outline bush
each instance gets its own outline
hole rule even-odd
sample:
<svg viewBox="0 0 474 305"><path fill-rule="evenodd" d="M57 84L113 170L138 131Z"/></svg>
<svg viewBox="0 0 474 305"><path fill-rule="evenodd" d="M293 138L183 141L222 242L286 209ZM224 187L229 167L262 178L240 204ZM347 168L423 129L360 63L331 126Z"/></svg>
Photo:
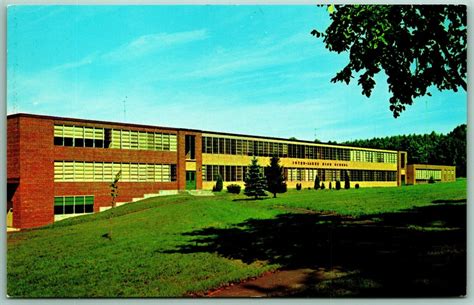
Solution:
<svg viewBox="0 0 474 305"><path fill-rule="evenodd" d="M330 182L329 184L329 188L331 191L332 187L332 182Z"/></svg>
<svg viewBox="0 0 474 305"><path fill-rule="evenodd" d="M228 193L237 194L239 194L241 190L241 186L237 184L231 184L227 186L227 189Z"/></svg>
<svg viewBox="0 0 474 305"><path fill-rule="evenodd" d="M325 189L325 185L324 182L322 182L320 187L322 191L323 190Z"/></svg>
<svg viewBox="0 0 474 305"><path fill-rule="evenodd" d="M336 183L335 188L336 190L340 190L341 188L341 184L339 180L337 180Z"/></svg>
<svg viewBox="0 0 474 305"><path fill-rule="evenodd" d="M320 184L320 179L318 175L316 175L314 186L315 191L316 190L320 188L321 187Z"/></svg>
<svg viewBox="0 0 474 305"><path fill-rule="evenodd" d="M345 172L344 185L344 189L350 189L350 181L349 176L347 171Z"/></svg>
<svg viewBox="0 0 474 305"><path fill-rule="evenodd" d="M359 184L357 184L359 183L355 184L355 189L359 189Z"/></svg>
<svg viewBox="0 0 474 305"><path fill-rule="evenodd" d="M297 183L296 186L296 190L300 191L302 187L303 186L299 183Z"/></svg>
<svg viewBox="0 0 474 305"><path fill-rule="evenodd" d="M215 187L213 189L214 192L221 192L223 188L223 181L221 176L219 174L218 176Z"/></svg>
<svg viewBox="0 0 474 305"><path fill-rule="evenodd" d="M433 177L434 176L431 176L428 181L428 183L432 184L436 182L435 181Z"/></svg>

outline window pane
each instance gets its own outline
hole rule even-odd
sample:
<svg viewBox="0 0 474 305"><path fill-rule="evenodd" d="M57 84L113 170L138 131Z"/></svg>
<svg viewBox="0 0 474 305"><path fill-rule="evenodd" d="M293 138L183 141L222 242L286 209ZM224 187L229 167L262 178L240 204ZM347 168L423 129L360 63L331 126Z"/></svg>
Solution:
<svg viewBox="0 0 474 305"><path fill-rule="evenodd" d="M64 208L61 204L61 206L54 206L54 213L55 215L59 215L64 214Z"/></svg>
<svg viewBox="0 0 474 305"><path fill-rule="evenodd" d="M54 205L57 206L61 206L61 208L64 204L64 197L55 197L54 200Z"/></svg>

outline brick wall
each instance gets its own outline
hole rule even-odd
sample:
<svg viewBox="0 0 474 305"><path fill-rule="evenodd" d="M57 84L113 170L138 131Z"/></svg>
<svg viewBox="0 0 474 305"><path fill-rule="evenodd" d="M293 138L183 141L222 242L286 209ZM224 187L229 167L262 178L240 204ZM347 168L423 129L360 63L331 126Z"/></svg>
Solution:
<svg viewBox="0 0 474 305"><path fill-rule="evenodd" d="M19 178L19 183L12 200L14 208L13 226L19 228L28 228L46 225L54 221L54 196L83 195L94 195L94 210L99 211L100 207L111 206L110 183L104 182L54 182L54 160L113 162L123 162L169 164L177 164L177 181L157 183L135 182L119 182L119 195L116 202L125 202L148 193L157 193L161 190L185 189L185 157L184 132L171 129L130 126L118 124L110 124L65 120L55 118L21 115L8 118L8 150L7 154L8 164L8 178ZM54 124L59 124L124 129L155 132L173 133L178 135L178 152L110 149L81 147L66 147L54 145ZM200 148L196 147L196 158L201 159ZM201 141L200 136L195 138L199 146ZM201 185L200 174L196 184Z"/></svg>
<svg viewBox="0 0 474 305"><path fill-rule="evenodd" d="M12 118L7 121L7 179L17 179L20 177L19 160L19 118Z"/></svg>
<svg viewBox="0 0 474 305"><path fill-rule="evenodd" d="M27 228L41 226L53 222L54 217L53 204L53 168L51 160L53 137L53 129L50 121L26 117L19 117L19 147L18 160L11 156L12 163L17 162L19 169L20 181L16 191L19 197L13 200L13 226L19 228Z"/></svg>

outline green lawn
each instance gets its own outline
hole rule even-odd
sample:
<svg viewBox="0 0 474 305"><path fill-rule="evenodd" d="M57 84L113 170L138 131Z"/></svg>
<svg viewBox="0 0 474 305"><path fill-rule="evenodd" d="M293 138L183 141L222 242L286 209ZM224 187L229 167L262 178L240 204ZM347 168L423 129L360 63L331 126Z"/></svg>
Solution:
<svg viewBox="0 0 474 305"><path fill-rule="evenodd" d="M465 255L465 225L456 223L466 215L455 207L465 207L466 179L452 183L410 186L399 188L374 188L333 191L296 190L263 200L245 200L245 196L223 193L213 197L193 197L187 194L143 200L97 214L68 219L43 228L8 234L7 273L7 294L13 297L140 297L179 296L218 287L224 284L259 275L266 271L283 267L325 266L330 269L336 261L339 268L358 271L366 279L388 285L391 280L381 277L364 259L370 259L374 249L384 248L378 244L386 238L391 238L396 248L387 248L381 255L397 255L409 260L411 254L417 260L425 253L437 261L440 256L454 254L456 262ZM347 247L355 247L363 259L348 259ZM326 245L342 252L332 252L329 264L324 254ZM446 283L428 278L423 285L430 284L442 286ZM413 276L413 283L418 283L431 273ZM313 294L327 295L319 286L314 284ZM101 236L112 231L112 241ZM328 238L333 233L341 239ZM405 240L413 235L409 245ZM363 296L364 290L354 290ZM331 212L320 215L319 211ZM389 272L400 272L395 268ZM353 236L360 229L360 234ZM449 276L460 276L456 273Z"/></svg>

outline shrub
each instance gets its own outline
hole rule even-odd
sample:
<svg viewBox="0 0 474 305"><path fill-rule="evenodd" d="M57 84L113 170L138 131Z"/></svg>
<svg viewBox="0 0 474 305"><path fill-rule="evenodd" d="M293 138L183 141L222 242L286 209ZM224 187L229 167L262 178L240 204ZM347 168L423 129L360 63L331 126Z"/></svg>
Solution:
<svg viewBox="0 0 474 305"><path fill-rule="evenodd" d="M235 194L239 194L241 190L241 186L237 184L231 184L227 186L227 191L230 193Z"/></svg>
<svg viewBox="0 0 474 305"><path fill-rule="evenodd" d="M330 182L329 184L329 188L331 191L332 187L332 182Z"/></svg>
<svg viewBox="0 0 474 305"><path fill-rule="evenodd" d="M311 187L306 188L309 190L311 190Z"/></svg>
<svg viewBox="0 0 474 305"><path fill-rule="evenodd" d="M349 175L347 171L345 171L344 184L344 189L350 189L350 182Z"/></svg>
<svg viewBox="0 0 474 305"><path fill-rule="evenodd" d="M214 192L221 192L223 188L223 181L221 176L219 174L218 176L215 187L213 189Z"/></svg>
<svg viewBox="0 0 474 305"><path fill-rule="evenodd" d="M283 168L279 164L280 159L276 156L272 156L270 160L270 165L268 166L264 170L267 182L267 186L266 190L272 193L275 199L277 193L282 193L286 192L286 184L285 179L283 173Z"/></svg>
<svg viewBox="0 0 474 305"><path fill-rule="evenodd" d="M359 184L357 184L359 183L355 184L355 189L359 189Z"/></svg>
<svg viewBox="0 0 474 305"><path fill-rule="evenodd" d="M335 189L338 190L342 189L341 188L341 184L339 180L337 180L335 185Z"/></svg>
<svg viewBox="0 0 474 305"><path fill-rule="evenodd" d="M436 182L435 181L433 177L434 176L431 176L428 181L428 183L432 184Z"/></svg>
<svg viewBox="0 0 474 305"><path fill-rule="evenodd" d="M318 175L316 175L314 186L315 191L316 190L320 188L321 187L320 184L320 179Z"/></svg>
<svg viewBox="0 0 474 305"><path fill-rule="evenodd" d="M245 185L244 194L249 197L254 197L255 200L259 199L259 197L267 196L265 190L267 186L267 182L265 177L262 172L261 167L258 163L258 161L255 157L251 160L251 164L247 167L247 171L244 179Z"/></svg>
<svg viewBox="0 0 474 305"><path fill-rule="evenodd" d="M303 186L299 183L297 183L296 186L296 190L300 191L302 187Z"/></svg>
<svg viewBox="0 0 474 305"><path fill-rule="evenodd" d="M325 185L324 182L322 182L320 187L322 191L323 190L325 189Z"/></svg>

